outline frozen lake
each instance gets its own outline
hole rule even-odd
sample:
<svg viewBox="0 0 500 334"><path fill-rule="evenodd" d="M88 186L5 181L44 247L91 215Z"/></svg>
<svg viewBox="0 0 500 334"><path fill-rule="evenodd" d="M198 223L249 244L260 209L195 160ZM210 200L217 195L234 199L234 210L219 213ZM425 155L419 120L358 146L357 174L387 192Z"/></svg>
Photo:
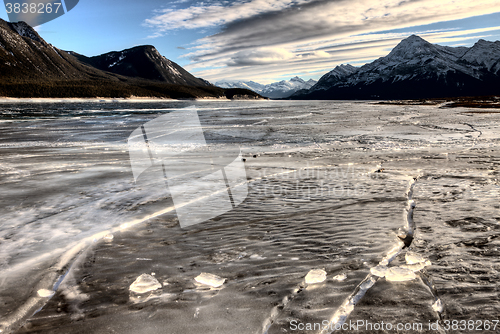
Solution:
<svg viewBox="0 0 500 334"><path fill-rule="evenodd" d="M441 109L437 106L402 106L346 101L261 101L257 102L175 101L83 101L75 102L0 102L0 331L12 333L329 333L334 325L357 323L359 328L344 327L342 332L357 333L389 332L410 333L427 332L440 333L499 332L500 303L500 184L500 114L463 108ZM208 145L214 152L232 152L239 146L244 161L249 195L231 210L202 223L181 228L168 187L162 179L147 176L134 182L127 142L132 132L160 116L194 105ZM140 295L128 287L142 274L152 275L162 287ZM200 273L210 273L225 279L220 287L210 287L194 280ZM315 268L326 272L326 280L313 284L305 283L306 274ZM425 259L409 264L411 256ZM162 171L153 167L150 176ZM188 183L189 175L179 179ZM439 328L428 327L438 321ZM318 328L327 322L330 328Z"/></svg>

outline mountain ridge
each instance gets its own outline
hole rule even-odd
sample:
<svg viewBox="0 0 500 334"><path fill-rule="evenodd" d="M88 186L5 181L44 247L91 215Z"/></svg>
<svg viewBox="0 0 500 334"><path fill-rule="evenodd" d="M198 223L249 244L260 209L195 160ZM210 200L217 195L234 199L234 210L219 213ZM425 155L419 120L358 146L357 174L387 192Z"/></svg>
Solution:
<svg viewBox="0 0 500 334"><path fill-rule="evenodd" d="M134 96L162 98L243 98L248 99L263 98L251 90L231 90L215 87L205 80L195 77L178 65L162 56L153 46L140 46L135 49L137 58L114 71L109 71L110 67L105 60L112 61L111 53L94 57L87 57L74 52L61 50L46 42L34 29L24 22L11 23L0 19L0 96L17 97L127 97ZM101 59L102 66L95 67L92 62ZM119 53L134 49L134 48L116 52ZM107 66L107 70L98 68Z"/></svg>
<svg viewBox="0 0 500 334"><path fill-rule="evenodd" d="M153 45L142 45L119 51L113 51L103 54L91 57L87 57L82 55L78 56L79 60L101 70L130 77L139 78L156 81L161 81L173 84L197 86L209 86L206 81L195 77L180 66L174 62L161 55Z"/></svg>
<svg viewBox="0 0 500 334"><path fill-rule="evenodd" d="M400 42L387 56L381 57L369 63L357 68L350 65L340 65L320 78L317 84L306 91L300 91L291 96L292 99L410 99L447 97L471 95L492 95L500 93L500 57L500 42L491 42L480 40L471 47L451 47L432 44L418 36L412 35Z"/></svg>

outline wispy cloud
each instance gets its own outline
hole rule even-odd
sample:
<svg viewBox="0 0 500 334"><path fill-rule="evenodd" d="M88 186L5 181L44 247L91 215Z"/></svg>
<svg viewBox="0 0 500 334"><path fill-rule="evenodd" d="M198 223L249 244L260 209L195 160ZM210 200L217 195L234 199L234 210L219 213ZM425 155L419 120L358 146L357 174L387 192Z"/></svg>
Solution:
<svg viewBox="0 0 500 334"><path fill-rule="evenodd" d="M203 28L227 24L244 19L248 19L260 15L273 12L279 12L288 8L313 1L314 0L276 0L272 1L266 0L254 0L250 1L235 1L228 4L228 1L212 2L208 4L204 2L182 9L176 9L170 8L161 10L153 17L145 21L145 25L153 27L160 32L164 32L177 29L186 29Z"/></svg>
<svg viewBox="0 0 500 334"><path fill-rule="evenodd" d="M288 73L321 71L326 72L341 61L358 62L366 61L383 55L402 38L407 37L402 34L381 33L387 31L499 12L500 4L499 0L478 0L473 2L468 0L349 0L333 0L329 1L313 0L242 0L233 2L223 1L206 3L202 2L183 9L163 9L144 23L155 29L157 36L173 30L218 27L222 28L219 33L199 39L184 56L192 60L187 69L198 71L196 75L212 80L232 77L239 72L241 78L263 79ZM452 34L458 40L463 31L439 31L427 35L451 42Z"/></svg>

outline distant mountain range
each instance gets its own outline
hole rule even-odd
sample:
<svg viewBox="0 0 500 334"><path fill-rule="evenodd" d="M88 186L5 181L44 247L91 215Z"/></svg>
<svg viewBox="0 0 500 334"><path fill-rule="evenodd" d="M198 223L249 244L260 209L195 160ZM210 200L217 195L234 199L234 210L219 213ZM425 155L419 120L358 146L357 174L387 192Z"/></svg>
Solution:
<svg viewBox="0 0 500 334"><path fill-rule="evenodd" d="M223 89L214 86L207 81L193 76L177 64L163 57L153 46L147 45L116 52L112 52L93 57L87 57L74 52L61 50L44 41L36 31L24 22L10 23L0 19L0 96L23 97L127 97L132 96L182 98L261 98L255 92L243 89Z"/></svg>
<svg viewBox="0 0 500 334"><path fill-rule="evenodd" d="M253 81L217 81L215 84L216 86L224 88L244 88L249 89L265 97L272 98L283 98L288 97L294 93L300 90L305 89L309 89L316 84L316 81L312 79L306 81L296 76L287 81L284 80L265 85L257 83Z"/></svg>
<svg viewBox="0 0 500 334"><path fill-rule="evenodd" d="M44 41L36 31L24 22L10 23L0 19L0 96L25 97L124 97L135 96L185 98L259 98L263 96L272 98L309 99L410 99L492 95L500 95L500 41L490 42L481 39L471 47L451 47L432 44L417 36L413 35L401 41L389 54L363 66L340 65L320 78L318 82L311 80L305 81L298 77L266 85L250 81L218 81L213 85L207 81L193 76L177 64L165 58L151 45L139 46L121 51L116 51L93 57L88 57L74 52L61 50Z"/></svg>
<svg viewBox="0 0 500 334"><path fill-rule="evenodd" d="M361 67L356 67L349 65L341 65L326 74L311 88L298 91L292 95L290 99L409 99L488 95L500 94L500 41L492 42L480 40L472 47L451 47L432 44L413 34L399 43L389 54Z"/></svg>

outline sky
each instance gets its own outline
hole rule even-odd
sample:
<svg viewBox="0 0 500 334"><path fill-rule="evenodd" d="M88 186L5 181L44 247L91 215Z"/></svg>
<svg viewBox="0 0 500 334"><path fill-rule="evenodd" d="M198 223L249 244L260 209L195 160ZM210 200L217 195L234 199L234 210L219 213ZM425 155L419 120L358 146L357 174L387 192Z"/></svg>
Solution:
<svg viewBox="0 0 500 334"><path fill-rule="evenodd" d="M59 18L35 28L46 41L61 49L92 56L112 51L118 51L138 45L154 45L162 55L182 66L196 76L214 82L222 80L251 80L265 84L298 76L304 79L317 79L338 65L347 63L358 66L386 55L403 39L413 34L418 35L432 43L453 46L471 46L480 38L491 41L500 40L500 1L496 0L252 0L143 0L139 1L121 0L81 0L75 8ZM4 6L0 11L0 19L9 20Z"/></svg>

